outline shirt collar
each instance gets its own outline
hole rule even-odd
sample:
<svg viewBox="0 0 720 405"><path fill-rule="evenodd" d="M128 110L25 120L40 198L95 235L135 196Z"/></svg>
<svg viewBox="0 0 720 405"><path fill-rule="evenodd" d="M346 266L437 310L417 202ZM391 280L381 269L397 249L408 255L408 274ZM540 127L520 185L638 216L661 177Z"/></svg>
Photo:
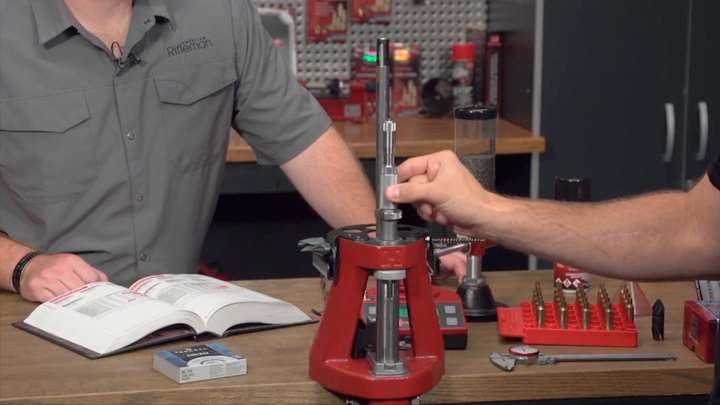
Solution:
<svg viewBox="0 0 720 405"><path fill-rule="evenodd" d="M173 18L167 7L166 1L162 0L148 0L148 3L153 13L157 20L164 20L170 23L172 28L175 29L175 23Z"/></svg>
<svg viewBox="0 0 720 405"><path fill-rule="evenodd" d="M79 25L62 0L31 0L32 9L35 19L37 33L39 42L43 45L67 30L72 27L77 28ZM162 0L136 0L134 6L134 13L137 7L146 8L150 15L154 16L156 20L168 21L173 29L175 28L172 17L167 7L167 4Z"/></svg>
<svg viewBox="0 0 720 405"><path fill-rule="evenodd" d="M133 11L133 16L131 24L137 24L137 28L142 32L146 32L156 24L156 23L169 22L172 29L175 29L172 17L164 0L134 0Z"/></svg>
<svg viewBox="0 0 720 405"><path fill-rule="evenodd" d="M49 41L65 31L71 27L76 27L77 22L66 7L64 1L60 0L31 0L32 9L35 19L36 28L39 42L44 45Z"/></svg>

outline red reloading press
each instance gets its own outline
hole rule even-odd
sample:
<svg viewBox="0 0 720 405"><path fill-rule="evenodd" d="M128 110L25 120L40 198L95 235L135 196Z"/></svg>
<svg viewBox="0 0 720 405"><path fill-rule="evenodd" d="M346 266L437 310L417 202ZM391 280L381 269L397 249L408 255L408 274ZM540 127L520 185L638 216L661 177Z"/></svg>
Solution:
<svg viewBox="0 0 720 405"><path fill-rule="evenodd" d="M435 386L444 374L444 348L433 298L427 262L428 240L426 231L421 228L398 225L402 213L395 204L386 199L383 191L389 186L398 182L394 156L396 124L389 117L390 100L389 83L389 40L380 37L377 44L377 132L376 181L377 199L376 224L345 227L334 231L327 238L332 247L331 261L333 269L332 284L319 327L310 352L309 371L310 377L328 389L357 401L361 400L376 404L408 404ZM368 280L372 274L377 282L377 315L373 343L360 353L356 349L358 337L369 332L362 330L358 315L361 311ZM411 341L401 350L399 338L400 285L403 285L410 319Z"/></svg>
<svg viewBox="0 0 720 405"><path fill-rule="evenodd" d="M407 228L399 231L403 243L396 245L377 245L367 235L375 229L369 226L358 233L344 229L338 237L337 245L340 256L336 277L328 297L322 319L310 353L310 377L328 389L355 398L361 398L380 404L404 404L433 388L440 380L444 372L444 347L433 300L426 258L427 247L423 230ZM376 343L374 349L357 357L353 355L359 330L358 314L362 305L368 279L371 274L376 278L378 286ZM402 281L409 313L412 341L411 346L405 350L399 350L398 310L399 306L399 285Z"/></svg>

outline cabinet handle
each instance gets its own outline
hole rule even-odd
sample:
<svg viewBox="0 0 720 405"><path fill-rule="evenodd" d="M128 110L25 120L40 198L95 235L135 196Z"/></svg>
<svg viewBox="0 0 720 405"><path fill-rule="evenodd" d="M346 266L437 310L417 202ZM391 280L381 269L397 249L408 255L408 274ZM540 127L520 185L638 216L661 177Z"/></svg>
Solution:
<svg viewBox="0 0 720 405"><path fill-rule="evenodd" d="M698 151L695 157L698 161L706 160L708 142L709 122L708 107L706 102L702 101L703 102L698 102L699 122L699 144Z"/></svg>
<svg viewBox="0 0 720 405"><path fill-rule="evenodd" d="M664 105L666 116L666 144L665 151L663 157L663 162L670 162L674 151L675 139L675 114L674 105L671 103L665 103Z"/></svg>

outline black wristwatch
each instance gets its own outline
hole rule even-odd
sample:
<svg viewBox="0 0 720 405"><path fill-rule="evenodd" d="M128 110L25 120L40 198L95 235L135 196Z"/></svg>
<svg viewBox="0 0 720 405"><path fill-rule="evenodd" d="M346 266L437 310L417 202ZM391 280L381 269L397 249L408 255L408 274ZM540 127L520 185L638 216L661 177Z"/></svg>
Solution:
<svg viewBox="0 0 720 405"><path fill-rule="evenodd" d="M12 283L13 287L17 293L20 293L20 281L22 274L26 267L29 262L35 257L41 253L33 251L23 256L16 265L13 271L12 276Z"/></svg>

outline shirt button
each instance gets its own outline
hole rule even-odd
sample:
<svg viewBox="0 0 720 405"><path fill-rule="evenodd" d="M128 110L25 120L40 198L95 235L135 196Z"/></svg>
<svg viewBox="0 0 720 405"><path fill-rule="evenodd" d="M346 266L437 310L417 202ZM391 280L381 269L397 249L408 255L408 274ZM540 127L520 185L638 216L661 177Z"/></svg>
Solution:
<svg viewBox="0 0 720 405"><path fill-rule="evenodd" d="M136 201L139 202L140 202L144 201L144 195L142 194L137 194L136 197Z"/></svg>
<svg viewBox="0 0 720 405"><path fill-rule="evenodd" d="M135 135L134 131L131 131L126 134L127 139L131 141L135 140Z"/></svg>
<svg viewBox="0 0 720 405"><path fill-rule="evenodd" d="M147 261L148 257L146 253L141 253L139 256L139 260L143 262Z"/></svg>

